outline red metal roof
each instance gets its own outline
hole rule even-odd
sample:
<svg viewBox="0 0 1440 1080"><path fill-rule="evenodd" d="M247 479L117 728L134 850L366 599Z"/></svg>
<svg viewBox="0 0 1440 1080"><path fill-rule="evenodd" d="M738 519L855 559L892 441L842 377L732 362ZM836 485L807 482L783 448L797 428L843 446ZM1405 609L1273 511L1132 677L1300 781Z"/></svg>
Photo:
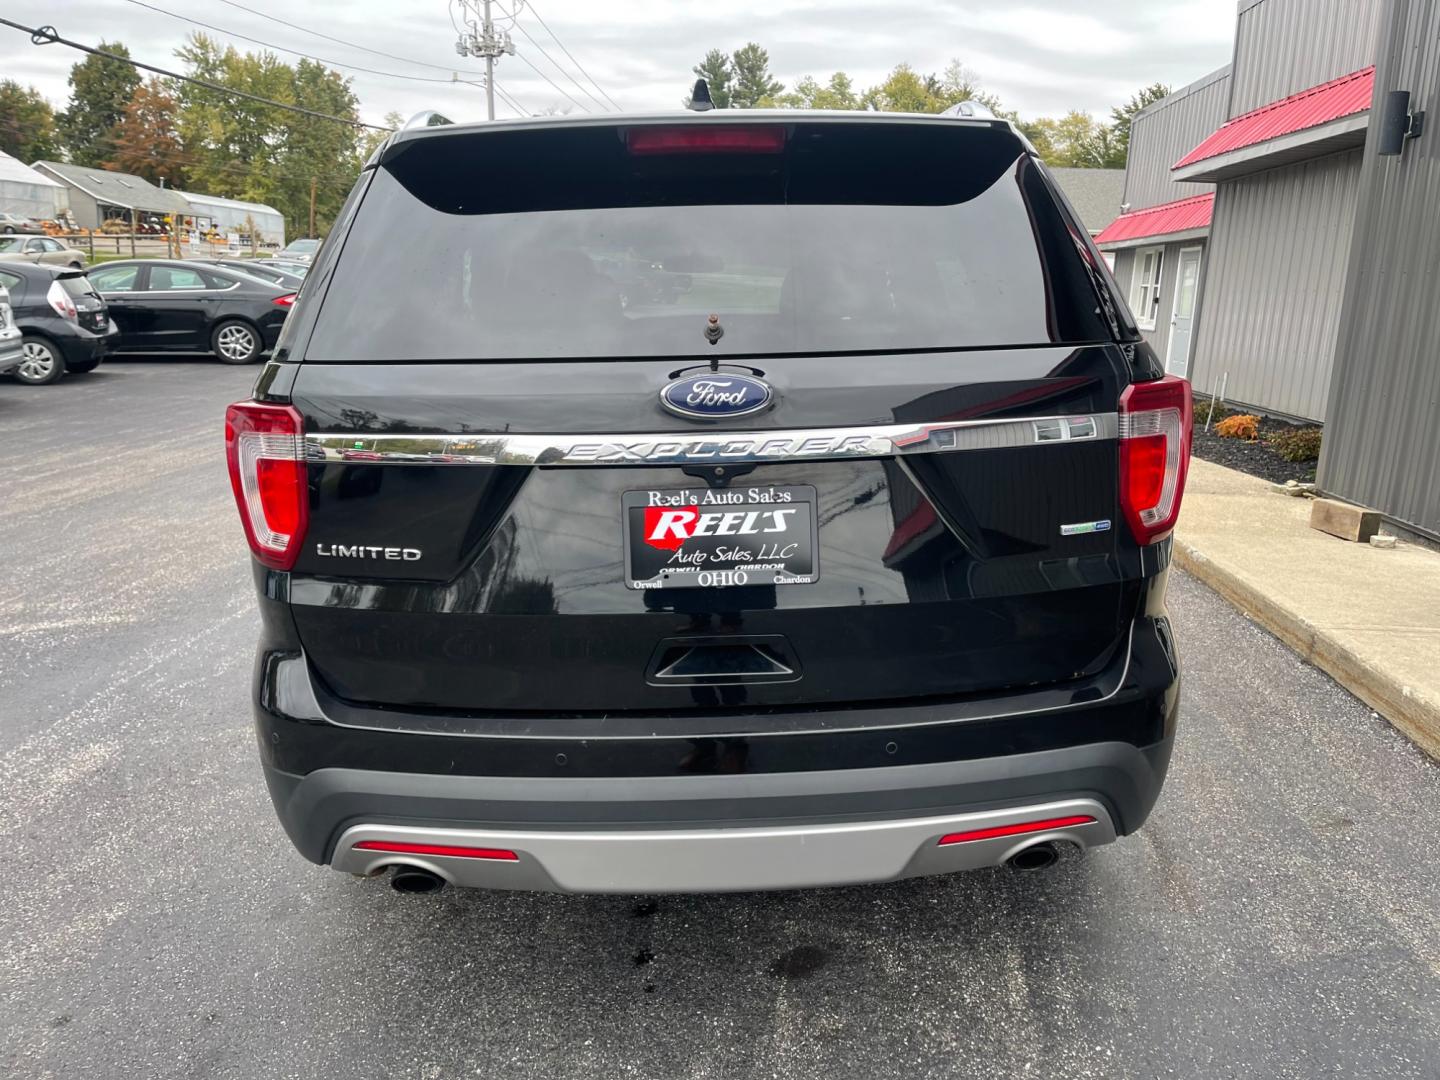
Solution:
<svg viewBox="0 0 1440 1080"><path fill-rule="evenodd" d="M1095 237L1095 244L1102 245L1153 237L1210 227L1213 211L1214 193L1194 196L1142 210L1120 215Z"/></svg>
<svg viewBox="0 0 1440 1080"><path fill-rule="evenodd" d="M1171 169L1178 169L1200 161L1368 110L1373 96L1374 70L1371 66L1263 106L1228 121L1175 164Z"/></svg>

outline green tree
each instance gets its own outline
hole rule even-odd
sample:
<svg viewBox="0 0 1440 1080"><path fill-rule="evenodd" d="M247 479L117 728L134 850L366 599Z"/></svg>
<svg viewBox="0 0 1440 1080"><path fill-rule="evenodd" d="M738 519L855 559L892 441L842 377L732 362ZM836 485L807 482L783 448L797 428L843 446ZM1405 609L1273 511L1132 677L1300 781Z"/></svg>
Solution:
<svg viewBox="0 0 1440 1080"><path fill-rule="evenodd" d="M719 49L710 49L702 61L692 69L695 75L706 80L714 106L718 109L731 107L731 86L734 74L729 57ZM684 101L690 101L688 92Z"/></svg>
<svg viewBox="0 0 1440 1080"><path fill-rule="evenodd" d="M69 79L71 95L68 107L58 117L58 129L71 161L82 165L99 167L112 153L112 135L142 77L130 64L91 54L71 68ZM129 51L123 44L102 41L98 48L128 59Z"/></svg>
<svg viewBox="0 0 1440 1080"><path fill-rule="evenodd" d="M979 83L977 75L955 58L947 66L942 76L928 78L937 82L934 96L942 103L941 108L947 108L962 101L972 101L983 105L998 115L1001 111L1001 103L997 96L984 90Z"/></svg>
<svg viewBox="0 0 1440 1080"><path fill-rule="evenodd" d="M1155 83L1138 91L1125 104L1112 109L1112 129L1119 155L1119 167L1123 167L1128 150L1132 122L1136 114L1149 105L1167 96L1171 89L1165 84Z"/></svg>
<svg viewBox="0 0 1440 1080"><path fill-rule="evenodd" d="M54 159L58 157L60 146L53 110L44 97L33 87L24 87L12 80L0 81L0 150L17 158L27 164L40 159Z"/></svg>
<svg viewBox="0 0 1440 1080"><path fill-rule="evenodd" d="M392 131L382 131L364 130L360 136L359 150L357 156L362 163L368 160L374 152L390 135ZM385 115L382 121L383 126L392 130L397 129L404 123L404 117L400 112L392 110Z"/></svg>
<svg viewBox="0 0 1440 1080"><path fill-rule="evenodd" d="M730 92L730 106L738 108L757 108L763 99L775 99L784 89L783 84L773 79L769 70L768 52L756 43L751 42L736 51L732 56L733 86Z"/></svg>
<svg viewBox="0 0 1440 1080"><path fill-rule="evenodd" d="M316 232L325 233L353 183L361 165L358 129L350 124L314 118L185 83L181 89L180 131L194 188L207 193L272 204L285 216L289 234L308 232L312 181L314 185ZM194 34L178 52L192 75L221 86L350 120L358 120L358 102L346 78L316 62L303 60L294 68L267 52L242 54L202 34Z"/></svg>
<svg viewBox="0 0 1440 1080"><path fill-rule="evenodd" d="M940 111L943 106L925 77L920 76L906 63L900 63L890 74L884 82L866 91L861 99L863 107L874 111L927 113Z"/></svg>
<svg viewBox="0 0 1440 1080"><path fill-rule="evenodd" d="M849 75L836 71L825 85L821 85L812 77L808 75L798 80L792 90L774 97L763 98L758 104L763 107L833 110L854 110L861 106Z"/></svg>

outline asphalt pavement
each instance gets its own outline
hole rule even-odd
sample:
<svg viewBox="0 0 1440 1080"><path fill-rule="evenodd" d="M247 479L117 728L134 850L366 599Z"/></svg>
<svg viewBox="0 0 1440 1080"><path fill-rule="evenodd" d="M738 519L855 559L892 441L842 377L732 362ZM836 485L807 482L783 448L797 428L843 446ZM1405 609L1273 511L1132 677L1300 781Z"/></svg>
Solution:
<svg viewBox="0 0 1440 1080"><path fill-rule="evenodd" d="M274 819L256 762L247 691L256 625L246 551L224 473L222 407L247 394L256 371L197 360L115 362L44 389L0 381L0 968L0 1076L12 1078L618 1078L983 1077L1426 1078L1440 1077L1440 769L1359 702L1183 573L1171 578L1171 604L1185 672L1183 720L1170 781L1153 818L1138 834L1037 875L1000 870L862 888L737 896L597 898L455 891L415 897L309 865L293 852Z"/></svg>

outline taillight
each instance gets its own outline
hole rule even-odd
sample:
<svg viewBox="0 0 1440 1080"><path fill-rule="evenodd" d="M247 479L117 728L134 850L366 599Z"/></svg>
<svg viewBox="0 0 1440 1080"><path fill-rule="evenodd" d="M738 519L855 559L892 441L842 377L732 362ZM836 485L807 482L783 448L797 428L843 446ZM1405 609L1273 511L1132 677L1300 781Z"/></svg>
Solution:
<svg viewBox="0 0 1440 1080"><path fill-rule="evenodd" d="M1156 381L1131 384L1122 395L1119 404L1119 457L1120 505L1132 534L1144 546L1164 538L1173 530L1180 508L1188 469L1192 427L1191 387L1187 380L1168 375Z"/></svg>
<svg viewBox="0 0 1440 1080"><path fill-rule="evenodd" d="M298 294L294 293L273 298L272 303L276 305L287 308L293 305Z"/></svg>
<svg viewBox="0 0 1440 1080"><path fill-rule="evenodd" d="M256 558L264 565L288 571L296 561L308 523L308 495L302 417L293 407L246 401L231 405L226 412L226 456L232 486L248 542Z"/></svg>
<svg viewBox="0 0 1440 1080"><path fill-rule="evenodd" d="M637 127L626 130L626 146L631 154L640 155L691 153L735 153L770 154L783 152L786 140L786 128L781 125L703 125Z"/></svg>
<svg viewBox="0 0 1440 1080"><path fill-rule="evenodd" d="M78 321L78 310L72 298L57 281L52 281L47 292L47 300L50 305L61 317L73 322Z"/></svg>

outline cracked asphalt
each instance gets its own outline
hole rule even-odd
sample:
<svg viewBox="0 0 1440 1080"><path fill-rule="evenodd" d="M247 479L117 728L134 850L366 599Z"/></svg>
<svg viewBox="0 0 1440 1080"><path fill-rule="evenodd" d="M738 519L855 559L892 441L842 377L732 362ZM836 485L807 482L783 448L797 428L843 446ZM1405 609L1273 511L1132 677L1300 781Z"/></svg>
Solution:
<svg viewBox="0 0 1440 1080"><path fill-rule="evenodd" d="M450 891L411 897L306 864L282 836L262 785L249 717L248 680L256 626L246 552L224 473L222 407L247 394L255 372L198 360L113 362L45 389L0 381L0 833L0 1076L22 1078L398 1078L1205 1077L1440 1078L1440 770L1367 708L1182 573L1171 578L1171 606L1185 670L1183 721L1169 783L1154 817L1138 834L1037 875L995 871L865 888L740 896L597 898Z"/></svg>

